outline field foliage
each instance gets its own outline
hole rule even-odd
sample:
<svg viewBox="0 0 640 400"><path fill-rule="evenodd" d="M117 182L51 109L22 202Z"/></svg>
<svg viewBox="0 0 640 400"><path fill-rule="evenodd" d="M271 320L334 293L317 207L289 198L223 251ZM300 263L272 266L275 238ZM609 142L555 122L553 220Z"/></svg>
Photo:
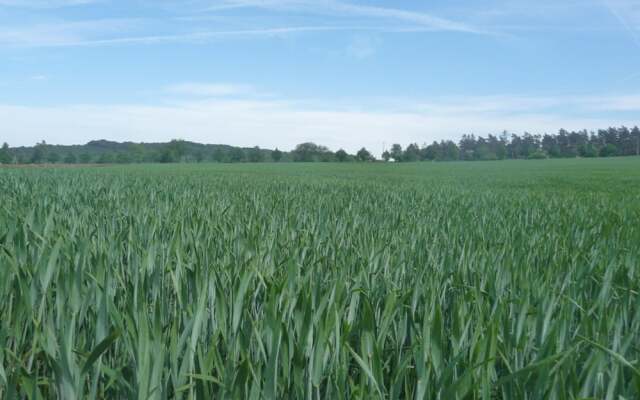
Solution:
<svg viewBox="0 0 640 400"><path fill-rule="evenodd" d="M562 160L423 164L295 164L137 166L69 169L0 169L0 398L138 398L445 399L638 399L640 390L640 158L596 160Z"/></svg>

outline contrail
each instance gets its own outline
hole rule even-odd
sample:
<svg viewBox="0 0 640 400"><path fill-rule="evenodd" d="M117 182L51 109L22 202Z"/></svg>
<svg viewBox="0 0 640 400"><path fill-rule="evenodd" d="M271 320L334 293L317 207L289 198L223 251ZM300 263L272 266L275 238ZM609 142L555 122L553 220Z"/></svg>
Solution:
<svg viewBox="0 0 640 400"><path fill-rule="evenodd" d="M640 78L640 72L637 72L628 76L623 79L622 79L617 83L624 83L635 80L635 79Z"/></svg>
<svg viewBox="0 0 640 400"><path fill-rule="evenodd" d="M602 0L604 5L611 13L622 25L632 38L637 47L640 48L640 39L633 28L627 22L623 17L618 11L617 9L610 4L610 1Z"/></svg>

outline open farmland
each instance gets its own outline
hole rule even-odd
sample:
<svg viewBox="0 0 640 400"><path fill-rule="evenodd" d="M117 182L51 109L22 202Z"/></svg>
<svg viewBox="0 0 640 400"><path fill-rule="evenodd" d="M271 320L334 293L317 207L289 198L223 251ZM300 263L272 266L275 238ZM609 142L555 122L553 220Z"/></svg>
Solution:
<svg viewBox="0 0 640 400"><path fill-rule="evenodd" d="M55 169L0 169L0 398L152 398L256 398L515 399L640 398L640 158L620 159L519 161L477 163L188 165Z"/></svg>

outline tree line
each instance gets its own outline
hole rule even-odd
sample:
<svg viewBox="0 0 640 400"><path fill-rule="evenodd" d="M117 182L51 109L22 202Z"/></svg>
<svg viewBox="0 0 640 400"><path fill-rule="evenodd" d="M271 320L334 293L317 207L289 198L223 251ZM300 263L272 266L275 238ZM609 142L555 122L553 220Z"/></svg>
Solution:
<svg viewBox="0 0 640 400"><path fill-rule="evenodd" d="M640 155L640 130L637 126L632 129L624 127L616 128L612 127L595 132L581 131L569 131L562 129L556 134L537 135L526 133L520 136L506 132L496 136L491 134L486 137L470 135L463 135L459 142L447 141L434 142L429 145L418 146L415 142L404 149L398 144L394 144L389 151L385 151L382 156L384 160L407 161L414 161L493 160L516 159L570 158L575 157L604 157Z"/></svg>
<svg viewBox="0 0 640 400"><path fill-rule="evenodd" d="M245 148L223 145L207 145L176 139L166 143L120 143L103 140L93 141L83 145L65 146L48 144L43 141L31 147L10 148L6 142L0 150L0 164L117 164L140 163L190 163L209 162L230 163L253 162L337 162L360 161L375 161L375 157L370 152L363 148L354 155L349 154L343 149L333 152L326 147L309 142L297 145L295 149L288 152L277 149L271 150L258 147Z"/></svg>
<svg viewBox="0 0 640 400"><path fill-rule="evenodd" d="M117 164L140 163L170 163L225 162L229 163L244 162L280 161L284 156L284 152L277 150L268 150L257 147L249 148L242 148L224 145L206 145L177 139L166 143L134 143L128 142L122 143L103 140L92 141L84 145L65 146L61 145L50 145L43 141L32 147L11 148L5 143L0 152L0 163L31 164Z"/></svg>
<svg viewBox="0 0 640 400"><path fill-rule="evenodd" d="M364 146L355 154L350 154L343 149L334 152L324 146L309 142L299 144L291 152L263 149L259 147L243 148L224 145L207 145L175 139L168 143L121 143L102 140L89 142L85 145L75 146L49 145L43 141L32 147L11 148L5 142L0 150L0 164L42 164L47 163L84 164L208 162L235 163L244 162L375 162L375 158ZM539 135L526 133L520 135L504 132L500 135L476 136L472 134L465 135L457 142L446 140L420 146L415 142L403 148L400 144L394 144L382 154L383 160L401 162L432 161L448 161L563 158L580 157L604 157L640 155L640 130L637 126L631 129L624 127L616 128L612 127L594 132L561 130L556 134Z"/></svg>

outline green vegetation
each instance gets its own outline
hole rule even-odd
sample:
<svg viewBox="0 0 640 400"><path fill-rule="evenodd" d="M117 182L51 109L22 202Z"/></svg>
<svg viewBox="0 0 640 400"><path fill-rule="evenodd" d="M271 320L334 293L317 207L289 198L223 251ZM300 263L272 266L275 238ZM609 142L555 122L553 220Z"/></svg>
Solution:
<svg viewBox="0 0 640 400"><path fill-rule="evenodd" d="M249 148L241 148L224 145L208 145L180 140L173 140L167 143L137 143L127 142L121 143L103 140L96 140L83 145L53 145L42 142L37 144L33 147L22 147L0 150L0 164L8 164L12 163L23 164L63 163L67 164L86 163L102 164L157 163L188 163L217 162L221 163L242 162L280 161L284 156L270 150L261 149L257 147Z"/></svg>
<svg viewBox="0 0 640 400"><path fill-rule="evenodd" d="M242 148L223 145L208 145L173 139L170 143L121 143L99 140L80 146L47 145L44 141L31 148L25 147L10 149L6 143L0 151L0 164L80 163L118 164L139 163L195 163L208 162L229 163L252 162L364 162L375 161L375 157L363 146L355 155L350 155L343 148L335 152L324 146L309 142L299 144L290 152L254 148ZM581 158L631 156L640 156L640 129L623 127L603 129L596 132L560 130L557 135L534 135L527 133L521 136L504 132L500 136L489 135L485 138L465 134L457 144L450 140L420 145L416 143L409 144L404 150L400 144L393 144L390 150L383 152L382 159L386 161L405 162L428 161L484 161L512 159Z"/></svg>
<svg viewBox="0 0 640 400"><path fill-rule="evenodd" d="M484 161L510 159L524 159L613 157L618 156L640 156L640 130L637 126L632 129L623 127L603 129L591 133L586 130L570 132L562 129L555 135L546 134L540 135L525 133L521 136L505 132L497 136L491 134L486 137L471 135L463 135L461 139L457 144L452 141L441 141L419 147L417 143L410 144L404 151L399 144L394 144L391 149L383 154L383 159L388 160L392 158L396 161L403 162L409 162L429 160L438 161L453 161L457 160L472 161Z"/></svg>
<svg viewBox="0 0 640 400"><path fill-rule="evenodd" d="M53 169L0 169L0 398L152 398L493 399L638 399L640 388L640 158L620 158L466 163L348 164L199 164Z"/></svg>

